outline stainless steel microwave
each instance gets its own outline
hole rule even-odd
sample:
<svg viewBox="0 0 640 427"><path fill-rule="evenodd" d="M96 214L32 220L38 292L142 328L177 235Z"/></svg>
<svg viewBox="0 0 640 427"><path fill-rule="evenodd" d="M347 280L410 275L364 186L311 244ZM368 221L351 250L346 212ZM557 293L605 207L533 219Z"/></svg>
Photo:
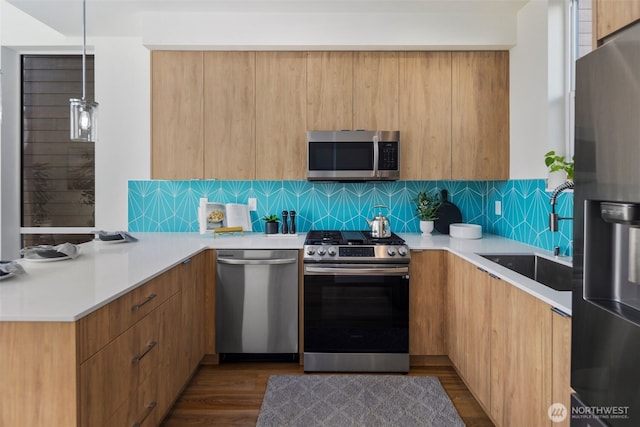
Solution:
<svg viewBox="0 0 640 427"><path fill-rule="evenodd" d="M340 130L342 131L307 131L307 180L360 181L399 180L400 154L400 131Z"/></svg>

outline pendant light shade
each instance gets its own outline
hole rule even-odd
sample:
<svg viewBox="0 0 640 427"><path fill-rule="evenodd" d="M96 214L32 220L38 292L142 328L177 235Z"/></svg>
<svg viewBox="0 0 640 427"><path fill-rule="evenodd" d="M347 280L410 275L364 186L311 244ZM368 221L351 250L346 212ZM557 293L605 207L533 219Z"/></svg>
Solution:
<svg viewBox="0 0 640 427"><path fill-rule="evenodd" d="M70 98L70 140L78 142L96 142L98 133L97 121L98 115L98 103L86 100L86 0L83 0L83 41L82 64L82 99Z"/></svg>
<svg viewBox="0 0 640 427"><path fill-rule="evenodd" d="M70 126L71 132L70 137L72 141L85 142L95 142L97 139L97 127L98 103L89 101L82 99L73 98L68 101L70 101Z"/></svg>

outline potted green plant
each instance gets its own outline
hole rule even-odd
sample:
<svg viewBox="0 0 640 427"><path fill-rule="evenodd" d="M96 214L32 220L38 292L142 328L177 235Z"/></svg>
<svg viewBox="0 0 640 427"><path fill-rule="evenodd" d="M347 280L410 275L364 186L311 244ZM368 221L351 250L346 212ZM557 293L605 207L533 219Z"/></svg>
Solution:
<svg viewBox="0 0 640 427"><path fill-rule="evenodd" d="M278 223L280 219L276 215L272 214L270 215L265 215L262 219L266 222L265 225L265 234L277 234L279 229L279 225Z"/></svg>
<svg viewBox="0 0 640 427"><path fill-rule="evenodd" d="M438 208L443 204L439 193L431 195L426 191L420 191L415 200L417 205L416 210L416 215L420 221L420 229L423 234L430 234L433 229L435 220L438 219L437 214Z"/></svg>
<svg viewBox="0 0 640 427"><path fill-rule="evenodd" d="M564 155L558 155L553 149L545 154L545 164L548 169L548 173L547 188L555 188L568 180L573 180L574 176L574 163L573 158L571 161L567 161Z"/></svg>

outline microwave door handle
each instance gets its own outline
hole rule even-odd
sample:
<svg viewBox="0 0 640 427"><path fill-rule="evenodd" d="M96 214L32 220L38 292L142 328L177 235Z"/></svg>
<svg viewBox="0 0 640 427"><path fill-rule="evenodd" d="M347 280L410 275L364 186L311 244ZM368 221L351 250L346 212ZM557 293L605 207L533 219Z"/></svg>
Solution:
<svg viewBox="0 0 640 427"><path fill-rule="evenodd" d="M379 150L379 145L378 147L379 138L377 134L373 136L373 141L372 139L373 145L373 175L374 177L378 176L378 172Z"/></svg>

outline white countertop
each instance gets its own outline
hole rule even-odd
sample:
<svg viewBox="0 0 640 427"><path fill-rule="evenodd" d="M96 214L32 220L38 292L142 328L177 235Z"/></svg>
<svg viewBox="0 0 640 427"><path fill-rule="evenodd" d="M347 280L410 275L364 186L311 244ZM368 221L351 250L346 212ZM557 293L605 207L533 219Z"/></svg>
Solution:
<svg viewBox="0 0 640 427"><path fill-rule="evenodd" d="M248 233L213 237L196 233L131 233L140 240L132 243L109 244L98 242L91 242L80 245L80 256L75 259L54 262L38 263L19 260L27 273L0 281L0 321L74 321L97 309L192 256L208 248L249 249L300 249L304 245L305 233L294 236L267 236L262 233ZM571 314L571 293L554 291L527 278L480 257L475 253L513 253L534 252L544 255L549 254L531 246L493 235L484 235L482 239L474 240L453 239L445 235L423 237L417 233L400 233L412 250L438 249L451 251L521 289L567 313Z"/></svg>
<svg viewBox="0 0 640 427"><path fill-rule="evenodd" d="M557 291L490 261L477 254L505 254L534 253L571 267L573 260L569 257L554 257L551 252L529 245L494 235L486 234L480 239L470 240L451 238L446 235L436 235L424 237L417 233L399 233L412 250L422 250L436 249L447 250L476 265L490 273L543 301L567 314L571 315L572 295L571 291Z"/></svg>

